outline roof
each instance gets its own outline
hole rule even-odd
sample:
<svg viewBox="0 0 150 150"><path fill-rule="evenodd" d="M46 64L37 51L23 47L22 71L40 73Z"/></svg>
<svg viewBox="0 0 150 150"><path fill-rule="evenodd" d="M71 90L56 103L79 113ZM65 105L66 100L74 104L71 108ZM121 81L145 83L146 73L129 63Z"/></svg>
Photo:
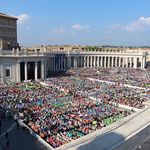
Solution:
<svg viewBox="0 0 150 150"><path fill-rule="evenodd" d="M18 18L4 14L5 13L0 13L0 17L4 17L12 19L16 19L17 21Z"/></svg>

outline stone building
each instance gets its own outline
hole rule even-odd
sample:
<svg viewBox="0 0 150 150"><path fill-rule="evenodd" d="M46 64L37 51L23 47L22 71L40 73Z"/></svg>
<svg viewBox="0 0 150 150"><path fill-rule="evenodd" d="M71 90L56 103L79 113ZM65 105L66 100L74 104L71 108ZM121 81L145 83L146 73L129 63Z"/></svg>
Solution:
<svg viewBox="0 0 150 150"><path fill-rule="evenodd" d="M17 18L6 15L7 14L0 13L0 49L7 50L17 46Z"/></svg>

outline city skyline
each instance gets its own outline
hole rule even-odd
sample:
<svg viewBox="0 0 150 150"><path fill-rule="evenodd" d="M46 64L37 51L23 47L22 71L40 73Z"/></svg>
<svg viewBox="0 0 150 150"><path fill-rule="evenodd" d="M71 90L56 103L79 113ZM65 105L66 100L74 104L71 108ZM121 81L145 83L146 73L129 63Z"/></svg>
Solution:
<svg viewBox="0 0 150 150"><path fill-rule="evenodd" d="M150 3L146 0L132 0L132 2L128 0L121 1L117 0L114 1L102 0L103 1L95 0L92 1L88 0L79 1L81 0L71 1L67 0L59 1L58 0L52 1L45 0L44 2L40 0L38 2L34 0L30 1L20 0L14 0L13 3L9 0L0 0L0 12L15 16L19 18L18 23L18 42L22 45L27 46L43 44L53 45L58 44L67 44L94 45L107 45L140 46L150 46L150 20L149 9Z"/></svg>

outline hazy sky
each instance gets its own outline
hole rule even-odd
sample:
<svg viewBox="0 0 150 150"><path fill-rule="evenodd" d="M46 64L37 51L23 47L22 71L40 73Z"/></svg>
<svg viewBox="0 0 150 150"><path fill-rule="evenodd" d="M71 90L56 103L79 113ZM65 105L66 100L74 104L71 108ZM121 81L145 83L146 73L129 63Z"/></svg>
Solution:
<svg viewBox="0 0 150 150"><path fill-rule="evenodd" d="M145 45L150 46L150 0L0 0L0 11L9 15L17 16L19 18L18 23L18 40L20 44L26 46L40 44L72 44L95 45L128 45L132 46Z"/></svg>

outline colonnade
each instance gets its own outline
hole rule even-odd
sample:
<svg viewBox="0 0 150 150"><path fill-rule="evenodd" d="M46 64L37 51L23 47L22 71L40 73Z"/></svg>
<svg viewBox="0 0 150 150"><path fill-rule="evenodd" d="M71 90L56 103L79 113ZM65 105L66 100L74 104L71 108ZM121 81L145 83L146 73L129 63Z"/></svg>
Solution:
<svg viewBox="0 0 150 150"><path fill-rule="evenodd" d="M34 70L34 77L33 75L34 80L37 80L38 78L38 73L40 70L40 78L43 79L44 79L45 75L45 61L43 60L41 61L26 61L22 62L24 63L24 80L28 80L29 79L28 76L28 71L29 67L28 69L28 63L32 63L35 65L30 67L35 67L33 68ZM16 81L19 82L21 81L21 62L17 62L16 67L16 74L17 72L16 77ZM40 68L38 67L38 63L40 63Z"/></svg>
<svg viewBox="0 0 150 150"><path fill-rule="evenodd" d="M79 55L80 56L75 55L77 56L61 57L57 60L56 61L56 57L52 57L53 63L53 65L52 70L56 71L63 70L73 67L82 67L86 68L93 67L108 67L106 68L115 67L120 67L139 68L144 69L145 67L145 61L146 63L145 57L141 56L107 56L103 55L99 56L85 56Z"/></svg>
<svg viewBox="0 0 150 150"><path fill-rule="evenodd" d="M77 56L79 57L74 57L74 67L86 67L84 68L91 67L109 67L107 68L114 67L124 67L135 68L140 67L141 69L145 68L145 57L132 57L128 56L124 57L123 56L119 57L115 56Z"/></svg>
<svg viewBox="0 0 150 150"><path fill-rule="evenodd" d="M57 57L49 57L50 59L50 61L42 60L38 60L30 61L32 60L27 61L23 61L24 63L24 80L28 80L29 79L28 75L28 71L29 67L28 68L28 63L32 63L35 65L31 66L34 71L33 79L36 80L39 78L44 78L47 73L48 69L50 71L61 71L66 70L72 67L82 67L86 68L93 67L104 67L108 68L115 67L120 67L125 68L123 67L135 68L139 68L143 69L145 68L145 64L146 62L145 57L141 56L120 56L122 57L116 56L107 56L103 55L99 56L89 55L79 55L69 56L65 55L67 56ZM17 62L16 67L17 76L16 77L16 81L19 82L22 80L21 77L21 67L20 63L22 62ZM40 77L39 77L39 73L40 73ZM47 62L47 66L46 64Z"/></svg>
<svg viewBox="0 0 150 150"><path fill-rule="evenodd" d="M64 69L71 68L67 65L70 64L71 64L71 62L70 58L66 57L62 56L64 57L57 57L59 58L54 57L50 58L52 59L53 67L52 65L52 70L57 71L66 70Z"/></svg>

